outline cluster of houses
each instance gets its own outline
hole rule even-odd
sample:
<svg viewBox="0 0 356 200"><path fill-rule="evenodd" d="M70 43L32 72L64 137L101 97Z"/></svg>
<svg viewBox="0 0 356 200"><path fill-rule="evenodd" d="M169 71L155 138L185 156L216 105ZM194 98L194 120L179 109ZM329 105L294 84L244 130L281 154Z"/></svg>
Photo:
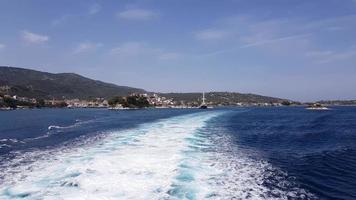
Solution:
<svg viewBox="0 0 356 200"><path fill-rule="evenodd" d="M58 107L79 108L106 108L110 105L108 105L108 101L102 98L98 98L91 100L70 99L60 100L56 99L48 100L38 100L34 98L22 97L20 97L16 95L12 96L8 95L3 95L5 96L0 96L0 108L5 109L10 109L5 104L4 99L11 99L12 101L17 102L16 108L30 108L38 106L41 103L38 101L43 101L43 105L40 106L42 107Z"/></svg>
<svg viewBox="0 0 356 200"><path fill-rule="evenodd" d="M4 98L11 98L18 101L29 103L35 103L33 104L37 103L37 100L34 98L22 97L18 97L20 96L15 95L11 97L10 95L4 95Z"/></svg>
<svg viewBox="0 0 356 200"><path fill-rule="evenodd" d="M91 100L71 99L58 100L54 99L50 100L44 100L43 104L47 107L56 107L79 108L109 108L110 106L107 99L102 98L96 98ZM131 94L134 95L139 95L145 97L149 103L150 106L157 108L188 108L195 107L199 106L200 102L196 101L197 102L177 102L173 99L160 96L154 93L150 94L144 93L146 94ZM230 106L234 105L243 107L244 106L282 106L281 103L231 103L225 105L224 103L216 104L212 102L207 102L208 105L219 106ZM40 103L35 98L31 98L15 96L3 95L5 96L0 96L0 105L3 105L4 98L11 98L17 101L30 103L32 104L36 104ZM21 106L18 108L24 108L27 106Z"/></svg>
<svg viewBox="0 0 356 200"><path fill-rule="evenodd" d="M157 94L151 94L153 95L147 94L142 94L142 96L146 97L150 105L154 106L155 107L171 107L175 106L175 101L174 103L173 99L167 99L166 97L162 97Z"/></svg>
<svg viewBox="0 0 356 200"><path fill-rule="evenodd" d="M281 103L242 103L238 102L240 103L236 103L236 106L247 107L245 106L250 106L263 107L278 106L283 106L283 104Z"/></svg>
<svg viewBox="0 0 356 200"><path fill-rule="evenodd" d="M44 100L44 105L47 107L56 107L79 108L108 108L109 106L108 100L107 100L103 98L97 98L89 100L73 99L56 99ZM176 104L175 103L172 99L168 99L164 97L160 97L159 95L155 94L139 94L142 96L146 97L147 100L151 106L156 107L172 107ZM34 98L22 97L16 96L4 95L2 98L0 95L0 105L4 100L4 98L10 98L17 101L21 102L25 102L33 104L37 104L38 103L36 99ZM26 108L26 106L20 106L17 108ZM134 95L138 95L136 94L131 94Z"/></svg>
<svg viewBox="0 0 356 200"><path fill-rule="evenodd" d="M68 108L105 108L109 107L108 101L106 99L102 98L97 98L93 100L86 100L74 99L64 100L64 101L67 105ZM169 99L165 97L162 97L157 94L149 94L145 93L143 94L131 94L134 95L139 95L145 97L151 106L159 108L176 107L176 103L173 99ZM49 100L45 102L48 104L57 104L61 102L62 101L63 103L63 100Z"/></svg>
<svg viewBox="0 0 356 200"><path fill-rule="evenodd" d="M34 98L23 97L19 97L16 95L12 97L14 98L13 99L23 102L32 103L36 104L37 102L38 101Z"/></svg>
<svg viewBox="0 0 356 200"><path fill-rule="evenodd" d="M0 95L0 110L7 110L15 108L27 108L33 106L37 104L37 100L33 98L21 97L15 96L17 95L12 96L8 95ZM18 104L14 102L22 102Z"/></svg>
<svg viewBox="0 0 356 200"><path fill-rule="evenodd" d="M86 100L74 99L64 100L64 101L67 105L68 108L105 108L109 107L108 101L106 99L102 98L95 98L97 99L90 100ZM52 102L52 104L54 103L56 102ZM49 102L51 102L50 100Z"/></svg>

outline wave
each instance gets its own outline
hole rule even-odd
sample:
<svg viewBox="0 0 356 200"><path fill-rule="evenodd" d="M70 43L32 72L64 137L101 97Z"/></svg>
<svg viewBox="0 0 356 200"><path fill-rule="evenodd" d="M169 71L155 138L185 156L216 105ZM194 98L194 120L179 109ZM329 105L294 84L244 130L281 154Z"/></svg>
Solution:
<svg viewBox="0 0 356 200"><path fill-rule="evenodd" d="M226 135L215 135L204 128L211 119L222 115L224 111L212 111L208 112L191 114L162 120L153 123L145 124L133 129L115 132L93 143L89 142L80 148L66 148L43 152L32 152L21 155L14 162L28 164L10 165L16 167L5 167L4 171L0 173L3 178L0 184L0 199L16 199L20 198L31 199L120 199L230 199L234 197L245 199L267 198L272 199L287 199L293 197L307 197L308 193L296 187L283 187L282 184L290 185L290 182L268 163L264 161L254 160L232 148ZM277 177L282 185L274 186L274 182L268 185L268 180L272 177ZM32 158L33 162L23 162Z"/></svg>
<svg viewBox="0 0 356 200"><path fill-rule="evenodd" d="M22 143L23 141L17 139L11 138L9 139L0 139L0 142L5 142L18 143Z"/></svg>
<svg viewBox="0 0 356 200"><path fill-rule="evenodd" d="M24 141L17 139L12 138L6 139L6 138L4 139L0 139L0 149L5 148L11 148L14 144L25 143Z"/></svg>
<svg viewBox="0 0 356 200"><path fill-rule="evenodd" d="M48 126L48 130L51 131L51 130L64 129L74 128L79 126L94 122L95 121L94 119L90 120L88 120L84 121L80 119L76 119L75 121L76 122L70 125L65 126L53 125Z"/></svg>
<svg viewBox="0 0 356 200"><path fill-rule="evenodd" d="M48 128L48 130L60 129L61 128L67 128L65 127L58 126L52 125L51 124Z"/></svg>
<svg viewBox="0 0 356 200"><path fill-rule="evenodd" d="M65 129L74 128L78 126L79 125L83 124L83 122L81 121L77 121L76 119L76 122L74 124L66 126L52 125L48 126L48 131L56 130L61 129Z"/></svg>
<svg viewBox="0 0 356 200"><path fill-rule="evenodd" d="M77 128L80 126L91 123L95 120L91 120L83 121L79 119L76 119L74 124L73 124L66 126L53 125L49 125L47 129L48 131L44 134L37 137L24 139L24 142L30 141L37 140L50 137L50 136L62 133L64 132L64 130L70 129Z"/></svg>

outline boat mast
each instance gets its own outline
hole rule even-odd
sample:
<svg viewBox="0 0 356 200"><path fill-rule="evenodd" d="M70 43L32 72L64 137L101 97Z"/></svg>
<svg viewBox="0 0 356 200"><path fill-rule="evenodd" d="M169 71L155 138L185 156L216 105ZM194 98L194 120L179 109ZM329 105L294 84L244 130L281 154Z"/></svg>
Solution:
<svg viewBox="0 0 356 200"><path fill-rule="evenodd" d="M205 92L203 92L202 104L205 105Z"/></svg>

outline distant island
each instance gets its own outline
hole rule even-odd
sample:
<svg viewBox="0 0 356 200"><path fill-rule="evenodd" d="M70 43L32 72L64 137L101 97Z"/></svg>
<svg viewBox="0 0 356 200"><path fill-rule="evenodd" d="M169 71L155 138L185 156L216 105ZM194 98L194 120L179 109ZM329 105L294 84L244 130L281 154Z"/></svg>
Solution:
<svg viewBox="0 0 356 200"><path fill-rule="evenodd" d="M78 108L76 107L123 108L141 108L146 107L167 108L184 108L197 107L201 104L202 98L202 93L166 93L150 92L143 89L125 86L120 86L113 84L87 78L77 74L71 73L52 73L44 72L28 69L4 66L0 66L0 109L56 107ZM234 92L206 92L206 103L210 106L278 106L301 105L299 102L284 99L253 94L246 94ZM319 103L342 105L355 105L356 101L327 101Z"/></svg>
<svg viewBox="0 0 356 200"><path fill-rule="evenodd" d="M318 101L317 103L325 105L338 106L338 105L343 106L349 106L356 105L356 100L325 100L321 101Z"/></svg>

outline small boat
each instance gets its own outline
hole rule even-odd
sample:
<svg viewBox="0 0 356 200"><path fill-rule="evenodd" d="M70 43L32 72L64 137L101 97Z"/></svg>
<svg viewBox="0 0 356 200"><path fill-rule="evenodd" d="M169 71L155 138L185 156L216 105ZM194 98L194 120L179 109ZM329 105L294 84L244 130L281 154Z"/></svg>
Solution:
<svg viewBox="0 0 356 200"><path fill-rule="evenodd" d="M311 110L329 110L329 108L318 103L313 104L309 105L306 109Z"/></svg>
<svg viewBox="0 0 356 200"><path fill-rule="evenodd" d="M209 108L205 105L202 105L198 108L201 109L206 109Z"/></svg>
<svg viewBox="0 0 356 200"><path fill-rule="evenodd" d="M205 93L203 92L202 104L200 105L199 109L207 109L208 107L205 102Z"/></svg>

